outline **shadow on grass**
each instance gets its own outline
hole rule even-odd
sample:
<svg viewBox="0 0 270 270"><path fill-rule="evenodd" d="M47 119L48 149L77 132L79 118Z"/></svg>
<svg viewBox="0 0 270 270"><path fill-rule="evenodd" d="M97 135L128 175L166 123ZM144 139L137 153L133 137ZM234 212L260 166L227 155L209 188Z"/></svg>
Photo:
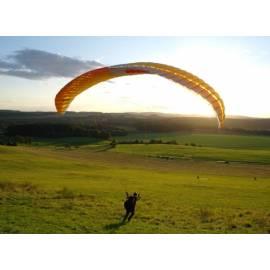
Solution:
<svg viewBox="0 0 270 270"><path fill-rule="evenodd" d="M104 229L111 232L112 233L116 232L119 228L126 224L125 222L121 221L120 222L114 223L109 224L104 226Z"/></svg>

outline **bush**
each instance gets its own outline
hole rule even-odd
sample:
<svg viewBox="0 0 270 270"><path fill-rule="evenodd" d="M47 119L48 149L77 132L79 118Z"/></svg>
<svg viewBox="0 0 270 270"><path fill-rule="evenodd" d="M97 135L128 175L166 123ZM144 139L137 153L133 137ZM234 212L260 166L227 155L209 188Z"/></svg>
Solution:
<svg viewBox="0 0 270 270"><path fill-rule="evenodd" d="M117 143L115 139L113 139L110 144L112 148L115 148L117 144Z"/></svg>

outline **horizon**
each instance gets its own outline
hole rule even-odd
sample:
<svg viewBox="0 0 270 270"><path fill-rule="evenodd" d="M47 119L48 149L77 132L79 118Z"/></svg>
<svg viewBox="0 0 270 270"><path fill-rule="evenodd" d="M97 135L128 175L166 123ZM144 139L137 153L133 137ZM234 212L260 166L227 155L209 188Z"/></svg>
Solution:
<svg viewBox="0 0 270 270"><path fill-rule="evenodd" d="M207 116L207 115L187 114L176 113L166 112L157 112L153 111L137 112L133 111L113 112L92 111L73 111L67 110L63 115L70 113L87 113L92 114L90 113L96 114L94 113L107 114L158 114L162 114L170 116L170 115L182 117L206 118L210 118L214 119L218 118L215 115L211 116L212 115ZM14 110L12 109L0 109L0 113L3 112L9 112L30 113L55 113L55 114L60 116L60 114L55 111L38 111L40 110L32 111ZM235 115L226 115L227 120L228 119L239 119L243 118L250 119L270 119L270 117L257 117L253 116Z"/></svg>
<svg viewBox="0 0 270 270"><path fill-rule="evenodd" d="M196 75L211 85L220 94L225 104L225 112L227 117L234 116L262 118L270 118L270 113L268 109L269 92L267 88L270 83L269 73L270 69L269 37L0 37L0 81L2 87L0 105L0 109L5 110L36 111L55 111L54 98L58 91L74 77L89 70L104 66L133 62L145 61L165 63L183 69ZM73 111L98 111L106 113L142 112L150 112L189 115L196 115L204 117L214 117L214 112L211 106L200 97L189 90L170 81L155 75L139 75L115 79L101 83L84 92L73 101L69 109Z"/></svg>

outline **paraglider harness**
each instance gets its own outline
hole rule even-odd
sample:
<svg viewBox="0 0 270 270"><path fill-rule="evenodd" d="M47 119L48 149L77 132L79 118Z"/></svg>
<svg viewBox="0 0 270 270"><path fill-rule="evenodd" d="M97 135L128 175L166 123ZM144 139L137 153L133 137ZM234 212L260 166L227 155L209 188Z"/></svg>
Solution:
<svg viewBox="0 0 270 270"><path fill-rule="evenodd" d="M126 192L127 199L126 200L124 203L124 208L125 208L127 212L134 212L135 210L136 203L140 198L140 194L135 193L132 195L130 195Z"/></svg>

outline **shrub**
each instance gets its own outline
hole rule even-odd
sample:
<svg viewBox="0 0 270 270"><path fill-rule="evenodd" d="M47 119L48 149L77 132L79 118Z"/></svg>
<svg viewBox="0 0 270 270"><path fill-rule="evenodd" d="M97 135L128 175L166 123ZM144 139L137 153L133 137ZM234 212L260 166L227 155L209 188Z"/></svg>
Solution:
<svg viewBox="0 0 270 270"><path fill-rule="evenodd" d="M112 148L115 148L117 144L117 143L115 139L113 139L110 144Z"/></svg>

